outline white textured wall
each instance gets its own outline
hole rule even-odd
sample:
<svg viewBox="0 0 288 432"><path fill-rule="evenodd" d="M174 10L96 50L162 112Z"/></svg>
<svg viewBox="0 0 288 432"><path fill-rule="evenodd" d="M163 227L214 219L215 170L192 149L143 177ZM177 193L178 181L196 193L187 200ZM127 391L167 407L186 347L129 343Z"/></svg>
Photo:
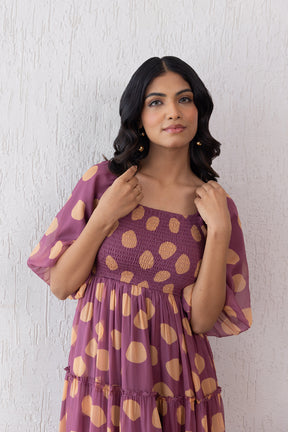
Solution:
<svg viewBox="0 0 288 432"><path fill-rule="evenodd" d="M28 255L68 196L79 177L91 164L101 160L101 154L111 155L111 144L118 128L118 105L120 96L132 72L147 58L156 55L175 55L181 57L196 69L214 96L215 110L211 123L212 132L223 144L221 157L215 164L224 185L237 203L244 228L250 265L254 323L250 331L238 337L212 341L219 378L223 391L228 432L288 432L287 402L288 398L287 289L287 227L288 103L287 94L288 72L288 4L286 0L58 0L0 0L1 55L0 60L0 139L1 161L0 184L1 197L0 220L1 291L0 304L0 362L1 372L0 395L0 430L7 432L51 432L57 430L64 373L69 349L71 325L76 302L61 302L52 296L44 283L25 267Z"/></svg>

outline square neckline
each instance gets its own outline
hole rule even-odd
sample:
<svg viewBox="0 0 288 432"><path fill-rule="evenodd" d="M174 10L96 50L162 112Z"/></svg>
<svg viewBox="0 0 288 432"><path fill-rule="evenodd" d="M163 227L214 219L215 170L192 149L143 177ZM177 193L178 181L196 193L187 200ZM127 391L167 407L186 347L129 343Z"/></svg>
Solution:
<svg viewBox="0 0 288 432"><path fill-rule="evenodd" d="M169 211L152 207L139 203L136 208L142 207L146 210L150 211L151 212L155 212L161 214L165 214L169 216L175 216L183 218L187 220L192 218L199 217L202 219L198 210L195 213L186 215L186 216L180 213L174 212Z"/></svg>

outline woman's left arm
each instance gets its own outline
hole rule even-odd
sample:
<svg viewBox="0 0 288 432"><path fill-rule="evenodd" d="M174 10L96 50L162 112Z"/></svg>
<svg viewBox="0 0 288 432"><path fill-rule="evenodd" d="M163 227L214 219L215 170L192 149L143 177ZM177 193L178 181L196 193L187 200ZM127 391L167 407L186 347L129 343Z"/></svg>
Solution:
<svg viewBox="0 0 288 432"><path fill-rule="evenodd" d="M192 330L196 333L205 333L210 330L213 326L224 307L226 296L226 275L227 257L231 234L231 218L227 203L227 195L223 188L215 181L209 181L196 190L197 196L195 200L195 204L202 218L207 226L207 238L199 274L193 288L191 301L192 305L191 321Z"/></svg>

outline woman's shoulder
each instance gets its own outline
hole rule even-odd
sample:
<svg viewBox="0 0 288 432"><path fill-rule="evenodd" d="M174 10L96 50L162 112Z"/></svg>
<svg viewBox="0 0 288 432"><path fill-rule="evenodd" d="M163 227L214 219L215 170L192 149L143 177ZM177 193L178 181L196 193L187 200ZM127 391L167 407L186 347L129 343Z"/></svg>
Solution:
<svg viewBox="0 0 288 432"><path fill-rule="evenodd" d="M116 175L111 172L109 168L109 160L104 160L91 166L83 175L81 179L81 183L83 182L88 184L90 183L94 183L100 193L105 191L114 181L116 179Z"/></svg>

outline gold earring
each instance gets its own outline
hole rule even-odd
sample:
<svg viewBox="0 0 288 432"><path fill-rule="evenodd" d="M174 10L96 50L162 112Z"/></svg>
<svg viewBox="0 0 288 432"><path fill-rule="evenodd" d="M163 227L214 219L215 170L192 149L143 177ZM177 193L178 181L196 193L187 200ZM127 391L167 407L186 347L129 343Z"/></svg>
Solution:
<svg viewBox="0 0 288 432"><path fill-rule="evenodd" d="M138 150L140 151L138 152L143 152L144 150L144 146L141 145Z"/></svg>
<svg viewBox="0 0 288 432"><path fill-rule="evenodd" d="M198 146L202 146L202 143L199 141L197 141L196 145Z"/></svg>
<svg viewBox="0 0 288 432"><path fill-rule="evenodd" d="M144 129L141 134L144 138L145 134Z"/></svg>

